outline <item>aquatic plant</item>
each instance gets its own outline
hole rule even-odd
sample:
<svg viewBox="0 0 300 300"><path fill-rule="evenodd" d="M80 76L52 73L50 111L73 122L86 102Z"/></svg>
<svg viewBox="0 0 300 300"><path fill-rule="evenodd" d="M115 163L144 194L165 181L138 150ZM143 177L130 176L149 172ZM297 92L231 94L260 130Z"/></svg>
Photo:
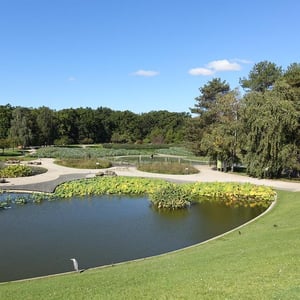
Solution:
<svg viewBox="0 0 300 300"><path fill-rule="evenodd" d="M16 193L12 193L1 190L0 191L1 195L0 204L0 209L4 209L13 207L10 205L14 204L19 205L23 205L29 203L40 203L43 201L51 201L57 199L57 198L54 194L46 193L22 193L20 194Z"/></svg>
<svg viewBox="0 0 300 300"><path fill-rule="evenodd" d="M232 206L248 206L252 207L257 206L267 207L274 201L276 193L272 188L264 186L259 186L248 183L221 183L217 182L211 183L198 182L194 183L178 184L170 184L169 182L159 179L142 178L132 177L124 177L119 176L115 177L98 177L73 181L64 183L58 186L55 191L55 196L65 198L76 196L98 195L111 194L128 194L139 195L143 194L148 196L156 201L162 201L159 205L163 205L163 199L165 197L171 201L177 198L184 203L186 201L190 202L215 201L222 202L227 205ZM177 206L175 204L169 206Z"/></svg>
<svg viewBox="0 0 300 300"><path fill-rule="evenodd" d="M14 203L17 204L23 205L28 203L28 198L25 196L19 196L14 199Z"/></svg>
<svg viewBox="0 0 300 300"><path fill-rule="evenodd" d="M115 194L131 194L135 195L150 194L154 192L158 188L166 184L165 180L157 179L152 179L133 177L117 177L97 177L86 179L77 180L69 182L64 183L58 186L55 191L55 195L58 197L65 198L76 196L96 195Z"/></svg>
<svg viewBox="0 0 300 300"><path fill-rule="evenodd" d="M211 183L198 182L194 183L185 185L185 187L191 195L194 201L202 202L203 201L215 201L222 202L230 206L248 206L252 207L257 206L267 207L275 200L276 193L271 187L263 186L256 185L248 183L231 183L215 182Z"/></svg>
<svg viewBox="0 0 300 300"><path fill-rule="evenodd" d="M152 194L150 195L150 199L152 203L153 206L159 209L172 209L170 210L185 208L191 205L191 197L187 192L182 186L175 184L170 183L165 186L163 186L158 189Z"/></svg>

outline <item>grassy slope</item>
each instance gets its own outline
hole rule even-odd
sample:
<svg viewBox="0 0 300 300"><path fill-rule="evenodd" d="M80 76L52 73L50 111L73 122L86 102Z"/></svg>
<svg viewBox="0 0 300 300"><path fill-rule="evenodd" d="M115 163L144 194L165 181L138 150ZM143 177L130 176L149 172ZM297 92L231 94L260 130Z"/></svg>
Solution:
<svg viewBox="0 0 300 300"><path fill-rule="evenodd" d="M175 253L142 261L96 270L88 270L80 274L74 274L42 279L0 285L0 299L144 299L288 299L300 299L300 241L299 236L300 220L299 216L300 208L300 193L294 193L279 191L279 202L270 213L241 230L241 234L234 232L214 241Z"/></svg>

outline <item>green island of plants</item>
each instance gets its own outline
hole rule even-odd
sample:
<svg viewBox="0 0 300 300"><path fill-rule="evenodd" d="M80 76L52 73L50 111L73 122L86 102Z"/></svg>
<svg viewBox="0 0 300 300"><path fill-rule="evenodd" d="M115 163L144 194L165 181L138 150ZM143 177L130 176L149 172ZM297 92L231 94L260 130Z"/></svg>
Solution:
<svg viewBox="0 0 300 300"><path fill-rule="evenodd" d="M191 205L192 200L191 195L187 193L187 192L182 186L171 183L157 189L154 193L150 195L150 199L154 207L158 208L159 209L172 209L172 210L185 208Z"/></svg>
<svg viewBox="0 0 300 300"><path fill-rule="evenodd" d="M217 201L222 202L227 205L236 206L259 206L268 207L275 197L275 192L272 188L264 186L259 186L247 183L221 183L217 182L211 183L197 183L177 184L171 183L161 179L155 179L132 177L123 177L97 177L63 183L56 188L55 193L55 197L67 198L75 196L101 195L106 194L128 194L139 195L144 194L148 195L153 205L159 208L168 208L173 209L185 207L193 202L212 201Z"/></svg>
<svg viewBox="0 0 300 300"><path fill-rule="evenodd" d="M10 166L5 166L4 168L0 170L0 177L6 178L10 178L23 177L30 176L34 173L32 173L32 168L22 165L8 165Z"/></svg>
<svg viewBox="0 0 300 300"><path fill-rule="evenodd" d="M44 173L48 170L42 167L19 165L7 165L9 166L5 166L1 169L0 170L0 178L11 178L24 177L31 176Z"/></svg>
<svg viewBox="0 0 300 300"><path fill-rule="evenodd" d="M106 194L132 194L134 195L151 194L158 188L165 185L167 183L161 179L152 179L133 177L126 177L118 176L116 177L92 177L94 178L83 179L67 182L60 185L56 188L55 193L56 196L62 198L67 198L75 196L105 195Z"/></svg>
<svg viewBox="0 0 300 300"><path fill-rule="evenodd" d="M52 201L57 199L66 198L70 198L76 196L82 197L87 196L112 194L135 195L147 195L153 206L159 209L180 209L188 207L193 203L199 203L205 201L215 201L230 206L268 207L274 201L276 194L272 188L264 186L259 186L247 183L221 183L217 182L211 183L194 183L176 184L160 179L132 177L121 177L97 177L72 181L64 183L58 186L53 194L37 193L17 196L12 198L9 192L0 202L0 208L4 209L10 206L11 203L19 204L34 203L39 203L44 200ZM0 190L1 194L6 192Z"/></svg>

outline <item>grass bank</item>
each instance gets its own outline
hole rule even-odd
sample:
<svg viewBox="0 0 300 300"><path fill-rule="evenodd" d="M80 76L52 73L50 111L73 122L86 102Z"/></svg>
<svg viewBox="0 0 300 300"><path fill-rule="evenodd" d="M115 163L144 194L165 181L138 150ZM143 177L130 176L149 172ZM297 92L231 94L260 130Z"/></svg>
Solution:
<svg viewBox="0 0 300 300"><path fill-rule="evenodd" d="M216 240L181 251L174 253L141 261L100 269L88 270L80 274L73 274L28 281L0 284L0 299L145 299L289 299L299 299L300 291L300 268L299 257L300 241L299 236L300 220L299 216L300 208L300 193L279 191L278 203L271 212L253 223L240 230L241 234L237 231Z"/></svg>

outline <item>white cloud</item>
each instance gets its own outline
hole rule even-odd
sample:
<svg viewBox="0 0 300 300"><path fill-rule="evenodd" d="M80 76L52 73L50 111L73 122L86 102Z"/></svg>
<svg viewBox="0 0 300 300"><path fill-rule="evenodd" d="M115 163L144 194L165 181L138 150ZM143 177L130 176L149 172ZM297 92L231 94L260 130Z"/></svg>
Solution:
<svg viewBox="0 0 300 300"><path fill-rule="evenodd" d="M216 60L209 63L208 63L206 67L214 71L214 72L225 71L237 71L241 69L241 67L238 63L234 62L229 62L229 61L225 59L223 60Z"/></svg>
<svg viewBox="0 0 300 300"><path fill-rule="evenodd" d="M139 70L137 71L132 73L132 75L137 76L151 77L159 75L159 72L150 70Z"/></svg>
<svg viewBox="0 0 300 300"><path fill-rule="evenodd" d="M231 60L234 62L235 62L243 64L252 64L253 62L249 60L236 58Z"/></svg>
<svg viewBox="0 0 300 300"><path fill-rule="evenodd" d="M201 75L205 76L209 76L214 74L214 71L206 68L194 68L189 70L189 74L195 76Z"/></svg>
<svg viewBox="0 0 300 300"><path fill-rule="evenodd" d="M238 71L242 68L241 64L247 64L251 63L251 62L247 60L238 59L230 60L225 59L221 60L215 60L208 63L205 67L193 68L188 71L189 74L195 76L201 75L204 76L210 76L218 72L229 71Z"/></svg>

